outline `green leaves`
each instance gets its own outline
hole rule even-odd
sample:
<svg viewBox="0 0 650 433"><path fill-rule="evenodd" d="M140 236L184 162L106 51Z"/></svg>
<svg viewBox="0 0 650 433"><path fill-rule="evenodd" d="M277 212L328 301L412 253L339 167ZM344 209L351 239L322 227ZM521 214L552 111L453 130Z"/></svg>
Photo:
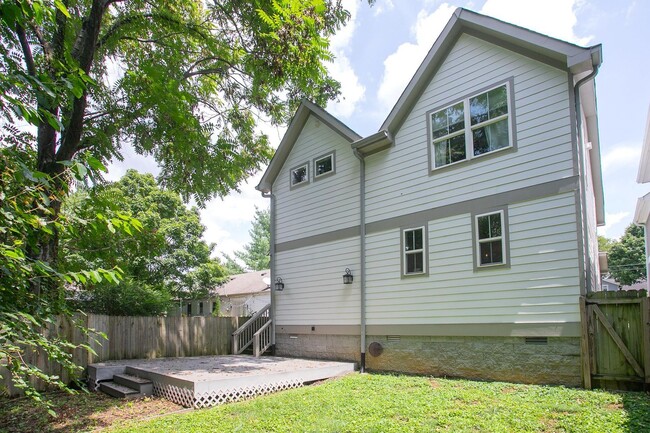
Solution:
<svg viewBox="0 0 650 433"><path fill-rule="evenodd" d="M608 258L609 271L612 277L622 285L631 285L646 278L646 262L644 232L642 227L631 224L626 229L624 234L619 241L611 241L609 245Z"/></svg>

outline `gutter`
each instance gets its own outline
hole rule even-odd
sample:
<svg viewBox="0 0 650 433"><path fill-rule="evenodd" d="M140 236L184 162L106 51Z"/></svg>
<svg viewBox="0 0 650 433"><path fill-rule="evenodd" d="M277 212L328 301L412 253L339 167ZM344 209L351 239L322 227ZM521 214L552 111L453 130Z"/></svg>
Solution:
<svg viewBox="0 0 650 433"><path fill-rule="evenodd" d="M271 334L272 354L275 355L276 335L276 326L275 303L274 298L275 294L274 285L274 279L276 274L275 267L275 208L276 202L275 195L269 191L269 192L262 191L262 197L270 199L270 261L269 265L271 280L269 285L271 304L270 312L271 322Z"/></svg>
<svg viewBox="0 0 650 433"><path fill-rule="evenodd" d="M359 152L357 148L353 148L353 154L360 162L360 267L361 271L360 306L360 372L365 373L366 349L366 238L365 215L365 161L363 157Z"/></svg>
<svg viewBox="0 0 650 433"><path fill-rule="evenodd" d="M594 63L591 73L579 80L574 86L574 93L575 107L577 126L577 135L579 156L579 160L582 171L580 174L580 202L583 230L584 250L586 262L585 265L586 277L585 285L587 294L592 291L591 282L591 266L589 266L591 256L589 243L588 222L588 216L585 209L586 199L586 165L583 139L580 97L580 87L592 79L598 74L600 63Z"/></svg>

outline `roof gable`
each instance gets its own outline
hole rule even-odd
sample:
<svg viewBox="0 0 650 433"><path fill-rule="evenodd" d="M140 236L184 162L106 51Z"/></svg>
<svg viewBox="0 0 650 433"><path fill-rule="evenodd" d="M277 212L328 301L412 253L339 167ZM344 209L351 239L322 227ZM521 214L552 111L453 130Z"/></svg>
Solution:
<svg viewBox="0 0 650 433"><path fill-rule="evenodd" d="M461 34L465 33L539 60L561 69L565 69L575 74L579 74L588 71L601 62L601 45L585 48L480 14L459 7L454 13L384 122L380 128L394 135L401 126L424 90L444 61Z"/></svg>
<svg viewBox="0 0 650 433"><path fill-rule="evenodd" d="M320 107L306 100L303 100L293 117L283 138L260 182L255 188L263 193L270 192L273 184L289 155L307 121L310 116L314 116L351 143L363 138L333 116Z"/></svg>

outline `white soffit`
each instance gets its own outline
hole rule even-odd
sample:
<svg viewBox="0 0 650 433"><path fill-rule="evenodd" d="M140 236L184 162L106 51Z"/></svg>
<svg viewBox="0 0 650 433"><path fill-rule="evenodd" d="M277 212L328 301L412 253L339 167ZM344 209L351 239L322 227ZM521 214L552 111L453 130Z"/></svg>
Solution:
<svg viewBox="0 0 650 433"><path fill-rule="evenodd" d="M638 173L637 178L637 183L645 183L650 182L650 106L649 108L647 118L645 131Z"/></svg>

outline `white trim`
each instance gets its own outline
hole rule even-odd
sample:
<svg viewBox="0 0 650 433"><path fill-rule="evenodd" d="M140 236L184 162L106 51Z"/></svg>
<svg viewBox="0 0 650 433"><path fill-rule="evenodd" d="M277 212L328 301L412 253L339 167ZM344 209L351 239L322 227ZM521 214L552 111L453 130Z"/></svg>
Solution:
<svg viewBox="0 0 650 433"><path fill-rule="evenodd" d="M426 241L427 233L425 226L418 227L414 227L405 229L402 230L402 255L403 265L402 274L405 276L422 275L427 273L427 259L426 255L427 247ZM422 248L408 251L406 249L406 234L415 231L420 229L422 238ZM422 271L418 272L407 272L407 256L416 254L419 253L422 255Z"/></svg>
<svg viewBox="0 0 650 433"><path fill-rule="evenodd" d="M514 103L512 99L511 84L509 80L489 87L472 94L438 109L432 110L426 113L428 129L428 144L430 147L430 166L429 168L431 172L459 163L464 162L500 151L513 148L514 146L514 130L513 121ZM491 119L472 125L471 120L470 99L474 98L487 93L493 90L505 86L507 113ZM473 134L475 130L485 127L503 120L507 120L508 130L508 145L482 153L478 155L474 155L474 147ZM438 113L459 104L462 103L464 123L463 129L434 139L432 138L433 130L433 116ZM436 166L436 152L435 145L441 142L462 134L465 136L465 158L458 161L451 162L447 164Z"/></svg>
<svg viewBox="0 0 650 433"><path fill-rule="evenodd" d="M289 173L290 177L290 187L292 188L300 186L306 184L310 182L310 166L309 162L305 162L305 163L295 167L291 169ZM302 169L303 167L306 171L304 180L298 182L294 182L294 172L298 170Z"/></svg>
<svg viewBox="0 0 650 433"><path fill-rule="evenodd" d="M506 228L505 226L506 222L503 209L498 211L488 212L480 214L474 216L475 222L475 246L476 266L479 268L484 268L494 266L500 266L507 265L506 238L505 234ZM501 226L501 236L482 239L481 240L479 232L479 223L478 219L481 217L494 215L499 213ZM500 239L502 249L501 253L502 257L502 261L497 263L482 264L480 250L481 243L492 242L496 241Z"/></svg>
<svg viewBox="0 0 650 433"><path fill-rule="evenodd" d="M335 173L335 161L334 152L330 152L330 153L314 159L313 163L314 165L313 172L314 180L324 176ZM330 170L320 174L317 174L317 166L318 162L326 159L329 158L331 162L331 166Z"/></svg>

